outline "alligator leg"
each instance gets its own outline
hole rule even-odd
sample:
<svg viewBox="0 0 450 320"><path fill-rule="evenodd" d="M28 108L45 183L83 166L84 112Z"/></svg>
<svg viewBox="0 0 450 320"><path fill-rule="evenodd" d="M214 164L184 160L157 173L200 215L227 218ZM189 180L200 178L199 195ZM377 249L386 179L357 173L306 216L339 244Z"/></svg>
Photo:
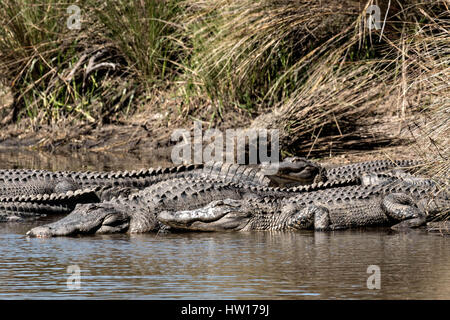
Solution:
<svg viewBox="0 0 450 320"><path fill-rule="evenodd" d="M287 220L286 225L287 229L297 229L297 230L313 228L318 231L330 230L331 224L330 215L328 209L322 206L318 205L310 205L300 210L296 215L295 208L284 208L283 210L284 214L291 217Z"/></svg>
<svg viewBox="0 0 450 320"><path fill-rule="evenodd" d="M333 225L330 217L330 213L328 209L326 207L322 206L311 206L313 207L308 207L303 210L313 211L314 213L314 228L316 231L320 231L344 229L344 227L335 225Z"/></svg>
<svg viewBox="0 0 450 320"><path fill-rule="evenodd" d="M383 210L389 218L402 222L400 222L392 227L392 229L398 230L418 227L426 223L426 217L425 212L419 209L417 205L411 197L405 194L401 193L393 193L385 196L382 201L381 206Z"/></svg>
<svg viewBox="0 0 450 320"><path fill-rule="evenodd" d="M326 231L341 230L349 227L346 225L342 225L338 223L333 223L330 212L331 210L333 210L321 205L308 205L299 211L298 214L292 214L290 219L288 219L287 224L287 229L295 229L299 230L306 229L313 229L316 231Z"/></svg>

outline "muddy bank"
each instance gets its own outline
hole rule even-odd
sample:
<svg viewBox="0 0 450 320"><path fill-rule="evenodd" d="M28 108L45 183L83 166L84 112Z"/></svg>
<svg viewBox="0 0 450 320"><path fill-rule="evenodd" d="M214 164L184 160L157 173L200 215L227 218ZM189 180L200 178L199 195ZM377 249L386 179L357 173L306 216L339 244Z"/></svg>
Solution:
<svg viewBox="0 0 450 320"><path fill-rule="evenodd" d="M163 106L150 104L137 113L128 118L124 117L111 124L106 124L62 118L50 125L44 125L27 118L13 124L0 120L0 150L30 150L53 155L71 156L75 154L111 154L113 159L116 155L131 154L138 158L149 158L150 162L159 161L170 161L171 149L177 143L170 140L174 130L184 128L193 133L194 127L194 119L203 119L203 130L214 128L220 130L254 128L278 129L280 133L280 145L282 157L294 155L337 163L388 158L404 159L409 158L417 158L418 154L413 152L409 146L415 142L410 133L410 124L417 122L420 114L414 113L402 118L394 116L381 107L359 119L350 125L345 126L341 124L340 128L319 127L309 135L299 132L294 133L277 119L284 114L282 109L263 109L257 114L250 115L240 110L230 110L212 122L207 116L212 112L211 105L205 108L199 107L194 114L181 114L177 111L182 101L172 100ZM10 95L0 94L3 111L9 109L12 103ZM308 123L309 119L302 121Z"/></svg>
<svg viewBox="0 0 450 320"><path fill-rule="evenodd" d="M130 170L154 166L168 166L173 165L171 158L172 147L177 143L171 140L171 134L175 128L161 127L152 127L138 124L108 125L94 128L89 124L73 126L57 127L43 127L36 131L12 125L0 131L0 162L3 168L10 167L35 168L37 163L49 170L72 170L76 163L77 169L92 170ZM307 151L297 153L297 155L319 160L320 162L337 164L378 159L406 159L417 158L417 153L408 143L400 144L394 141L368 146L361 139L360 144L355 144L343 152L336 152L321 145L322 152L309 155ZM290 155L283 152L282 156Z"/></svg>
<svg viewBox="0 0 450 320"><path fill-rule="evenodd" d="M75 151L92 152L129 152L144 153L149 150L164 148L170 146L170 132L161 128L155 129L151 129L144 125L108 125L97 127L87 124L81 124L79 125L73 125L53 127L48 126L33 130L12 125L0 131L0 149L7 149L41 150L47 152L70 153Z"/></svg>

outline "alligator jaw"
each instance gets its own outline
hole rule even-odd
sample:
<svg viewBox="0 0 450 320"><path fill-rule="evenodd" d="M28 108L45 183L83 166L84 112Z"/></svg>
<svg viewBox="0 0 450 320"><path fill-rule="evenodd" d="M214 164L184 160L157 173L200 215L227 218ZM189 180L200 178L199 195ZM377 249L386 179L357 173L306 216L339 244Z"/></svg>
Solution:
<svg viewBox="0 0 450 320"><path fill-rule="evenodd" d="M288 187L300 185L308 185L313 183L315 179L308 176L304 176L300 175L296 176L293 172L292 174L285 174L267 175L267 176L271 181L271 186Z"/></svg>
<svg viewBox="0 0 450 320"><path fill-rule="evenodd" d="M276 167L270 167L266 169L267 173L264 175L271 180L271 186L288 187L298 185L303 185L312 184L312 183L326 180L325 171L321 166L302 158L296 158L290 161L284 161L276 164L272 164ZM263 173L265 173L263 168ZM272 172L276 171L276 173Z"/></svg>
<svg viewBox="0 0 450 320"><path fill-rule="evenodd" d="M211 202L209 205L195 210L173 212L165 211L160 212L157 217L160 222L173 228L179 230L202 231L212 231L241 230L248 224L251 215L246 213L246 210L242 210L241 200L226 199Z"/></svg>

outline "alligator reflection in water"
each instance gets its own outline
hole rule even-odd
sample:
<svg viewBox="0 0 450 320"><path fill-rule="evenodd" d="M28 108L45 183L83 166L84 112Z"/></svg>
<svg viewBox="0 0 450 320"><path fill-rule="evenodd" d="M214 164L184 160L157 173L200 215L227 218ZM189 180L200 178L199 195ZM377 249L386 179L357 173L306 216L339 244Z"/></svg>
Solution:
<svg viewBox="0 0 450 320"><path fill-rule="evenodd" d="M171 165L170 159L167 155L167 151L159 153L151 152L144 154L124 153L73 153L69 154L59 153L52 153L24 150L0 149L0 157L1 169L40 169L54 171L72 171L85 170L99 171L122 170L134 170L138 168L144 168L152 166L167 166Z"/></svg>
<svg viewBox="0 0 450 320"><path fill-rule="evenodd" d="M446 267L450 262L448 239L415 232L406 234L390 233L383 229L362 232L354 231L323 233L304 231L294 233L272 232L163 234L116 235L75 238L31 239L27 240L10 229L8 234L0 233L0 241L8 245L0 247L0 298L41 298L172 299L176 298L199 299L416 299L448 299L450 295L450 272ZM77 264L81 270L81 286L79 290L69 290L66 285L68 265ZM367 289L368 265L378 265L381 271L381 289Z"/></svg>

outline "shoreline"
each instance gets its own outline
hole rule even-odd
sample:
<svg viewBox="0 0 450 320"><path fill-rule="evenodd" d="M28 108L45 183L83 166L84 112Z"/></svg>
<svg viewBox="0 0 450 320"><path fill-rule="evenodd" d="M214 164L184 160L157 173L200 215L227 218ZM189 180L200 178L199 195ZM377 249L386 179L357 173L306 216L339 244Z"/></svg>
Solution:
<svg viewBox="0 0 450 320"><path fill-rule="evenodd" d="M11 125L0 132L0 154L30 154L43 155L43 157L81 158L85 157L97 157L104 158L106 162L114 158L139 159L141 165L156 163L166 166L171 166L171 151L176 142L171 141L171 135L174 129L166 127L159 127L149 128L143 125L133 124L124 125L107 125L94 128L89 125L63 127L44 127L36 132L22 129L16 125ZM417 158L418 154L411 143L398 144L394 143L366 149L350 149L334 154L323 152L318 155L297 154L297 156L306 157L323 163L336 164L345 164L370 160L393 159L400 160ZM120 163L116 163L116 167L125 168ZM106 167L112 167L106 163Z"/></svg>

